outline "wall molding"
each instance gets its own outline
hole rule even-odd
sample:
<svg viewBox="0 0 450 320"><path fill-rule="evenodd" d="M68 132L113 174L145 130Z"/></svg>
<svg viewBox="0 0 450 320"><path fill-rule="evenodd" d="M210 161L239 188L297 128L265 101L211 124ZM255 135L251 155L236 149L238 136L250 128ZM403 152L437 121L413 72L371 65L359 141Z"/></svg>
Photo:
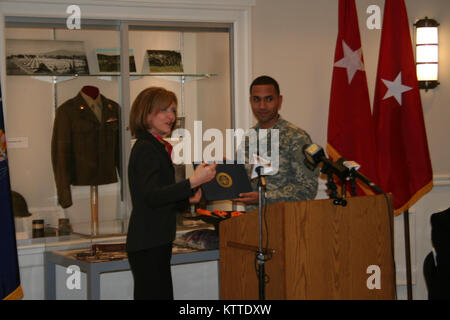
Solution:
<svg viewBox="0 0 450 320"><path fill-rule="evenodd" d="M170 8L214 8L237 9L247 8L256 5L256 0L107 0L78 0L75 4L73 0L44 0L46 1L38 0L4 0L1 2L10 3L28 3L33 5L38 4L54 4L70 6L74 4L80 6L102 6L137 7L147 7Z"/></svg>
<svg viewBox="0 0 450 320"><path fill-rule="evenodd" d="M450 174L439 174L433 176L433 180L434 186L450 186Z"/></svg>

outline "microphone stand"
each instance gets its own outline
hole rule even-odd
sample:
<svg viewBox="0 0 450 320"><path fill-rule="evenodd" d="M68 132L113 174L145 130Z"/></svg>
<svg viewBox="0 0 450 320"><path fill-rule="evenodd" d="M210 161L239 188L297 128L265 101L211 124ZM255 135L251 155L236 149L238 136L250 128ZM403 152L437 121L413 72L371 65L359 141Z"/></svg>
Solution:
<svg viewBox="0 0 450 320"><path fill-rule="evenodd" d="M261 175L261 171L262 167L257 167L256 171L258 175L258 189L259 205L258 203L259 211L259 245L258 250L256 253L256 259L258 268L257 271L258 276L259 300L265 300L265 266L266 258L263 246L263 206L264 208L263 202L265 198L264 196L266 184L265 178Z"/></svg>
<svg viewBox="0 0 450 320"><path fill-rule="evenodd" d="M354 177L350 176L350 181L352 193L352 196L357 196L356 182Z"/></svg>
<svg viewBox="0 0 450 320"><path fill-rule="evenodd" d="M347 201L342 197L338 196L336 183L334 181L332 172L326 163L324 163L321 172L327 175L327 181L326 185L328 190L330 199L334 199L333 204L336 205L346 206L347 205Z"/></svg>

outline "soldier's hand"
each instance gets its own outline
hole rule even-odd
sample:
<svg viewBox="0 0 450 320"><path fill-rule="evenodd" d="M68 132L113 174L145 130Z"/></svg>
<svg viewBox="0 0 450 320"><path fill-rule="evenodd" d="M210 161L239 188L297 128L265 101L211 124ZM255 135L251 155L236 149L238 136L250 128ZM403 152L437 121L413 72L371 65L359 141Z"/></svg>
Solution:
<svg viewBox="0 0 450 320"><path fill-rule="evenodd" d="M258 192L250 192L246 193L241 193L239 194L239 198L233 199L233 201L240 202L241 202L247 205L257 205L259 202Z"/></svg>

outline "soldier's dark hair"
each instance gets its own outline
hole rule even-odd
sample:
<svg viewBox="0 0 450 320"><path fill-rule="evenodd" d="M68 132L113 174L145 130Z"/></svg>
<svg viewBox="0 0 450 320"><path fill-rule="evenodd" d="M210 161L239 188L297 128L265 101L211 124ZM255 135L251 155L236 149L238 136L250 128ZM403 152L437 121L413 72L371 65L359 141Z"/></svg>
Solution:
<svg viewBox="0 0 450 320"><path fill-rule="evenodd" d="M273 85L274 89L275 88L277 95L280 95L280 91L279 86L277 81L271 77L264 75L254 79L250 87L250 94L251 96L253 86L258 85Z"/></svg>
<svg viewBox="0 0 450 320"><path fill-rule="evenodd" d="M130 114L129 127L132 136L136 137L140 133L144 132L150 128L148 128L147 117L150 114L155 110L160 111L167 109L173 102L176 106L178 104L176 95L171 91L169 91L161 87L149 87L140 92L134 101L131 108Z"/></svg>

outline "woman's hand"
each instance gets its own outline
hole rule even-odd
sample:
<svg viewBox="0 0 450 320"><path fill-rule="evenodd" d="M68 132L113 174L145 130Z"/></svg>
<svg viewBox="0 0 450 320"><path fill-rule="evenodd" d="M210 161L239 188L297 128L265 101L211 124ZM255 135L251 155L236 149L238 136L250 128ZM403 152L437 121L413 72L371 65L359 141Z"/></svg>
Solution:
<svg viewBox="0 0 450 320"><path fill-rule="evenodd" d="M210 181L215 177L217 164L213 164L209 165L205 163L201 163L203 164L198 165L193 174L189 179L190 181L191 188L195 188Z"/></svg>
<svg viewBox="0 0 450 320"><path fill-rule="evenodd" d="M200 188L199 188L193 197L190 197L189 200L190 204L198 204L200 201L202 196L202 192Z"/></svg>

